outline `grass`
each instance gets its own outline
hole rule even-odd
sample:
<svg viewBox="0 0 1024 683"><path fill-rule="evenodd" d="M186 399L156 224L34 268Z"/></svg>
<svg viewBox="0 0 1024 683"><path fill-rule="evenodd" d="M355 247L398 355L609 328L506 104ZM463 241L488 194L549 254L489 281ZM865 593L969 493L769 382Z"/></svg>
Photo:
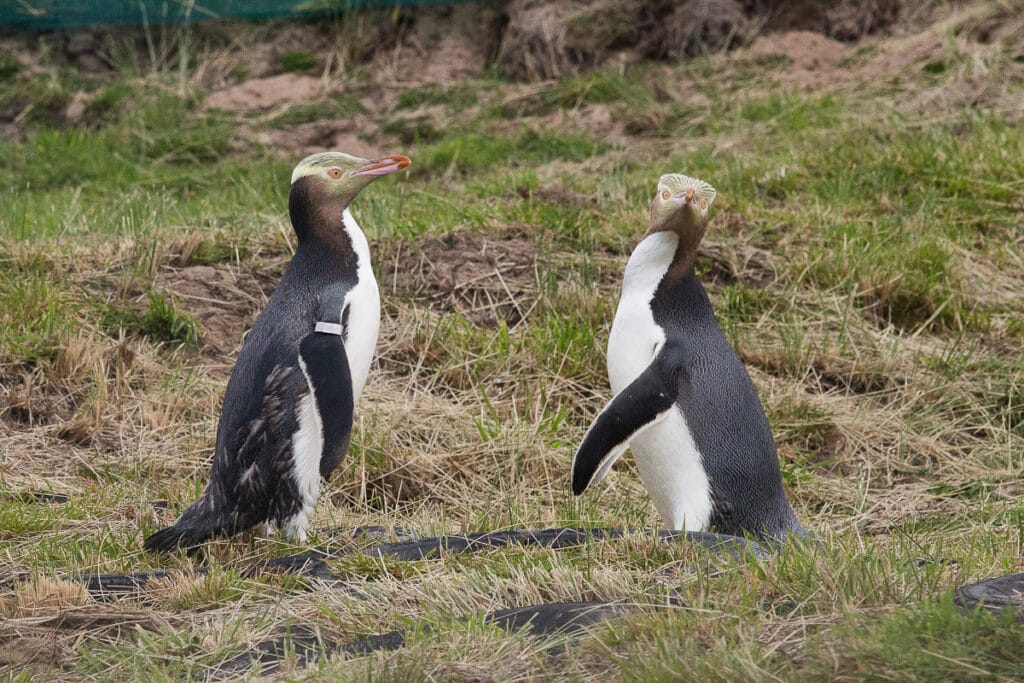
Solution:
<svg viewBox="0 0 1024 683"><path fill-rule="evenodd" d="M176 302L173 297L161 292L146 292L147 306L143 312L110 304L104 315L103 324L110 334L134 333L144 335L156 343L164 342L172 344L197 346L202 330L201 324L192 316L181 310L180 303Z"/></svg>
<svg viewBox="0 0 1024 683"><path fill-rule="evenodd" d="M750 64L731 54L589 74L535 87L493 79L404 89L355 68L336 99L256 115L206 111L199 78L126 68L98 79L47 63L37 72L0 60L0 115L16 132L0 144L0 418L0 569L31 573L29 581L0 589L5 672L12 680L198 678L262 640L303 625L340 642L419 624L401 650L327 662L283 676L353 679L521 678L714 679L1020 679L1022 631L1006 617L957 609L950 600L954 586L1020 569L1024 548L1024 310L1020 218L1024 203L1024 147L1017 118L998 98L1020 91L1020 68L998 45L958 43L955 61L944 32L912 67L857 81L858 69L883 69L898 44L851 50L834 83L805 90L788 81L791 60L771 57ZM628 456L583 500L568 495L567 471L574 445L609 395L603 356L626 257L642 233L651 190L660 172L682 171L710 180L720 192L698 266L720 319L757 386L778 443L784 479L798 515L822 543L765 560L715 556L685 544L662 545L645 536L560 551L512 548L414 563L349 556L331 563L351 591L271 574L245 576L238 568L298 550L277 538L214 543L196 558L145 556L140 540L194 500L207 478L219 404L240 338L279 278L294 242L287 219L287 178L302 149L253 142L304 122L360 115L360 140L414 158L408 175L369 186L352 208L370 239L383 301L381 340L347 456L318 504L315 527L378 525L430 534L557 525L655 527L659 522ZM579 639L508 634L484 624L480 614L500 608L563 600L614 600L638 605L636 613ZM144 595L101 605L60 576L157 568L182 570ZM88 92L82 120L68 124L62 112L79 88ZM281 68L306 71L311 52L282 55ZM313 536L317 547L355 547L370 542ZM31 490L70 494L66 505L25 497ZM985 89L957 100L979 75L985 69ZM64 626L46 631L39 620L61 613ZM60 657L37 659L43 637Z"/></svg>

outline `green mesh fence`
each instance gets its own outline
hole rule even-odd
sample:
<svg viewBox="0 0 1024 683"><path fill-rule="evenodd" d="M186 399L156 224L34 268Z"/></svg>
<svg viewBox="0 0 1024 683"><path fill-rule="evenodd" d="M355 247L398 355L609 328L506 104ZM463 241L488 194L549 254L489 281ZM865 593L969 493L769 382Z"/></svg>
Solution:
<svg viewBox="0 0 1024 683"><path fill-rule="evenodd" d="M0 0L0 29L45 30L116 24L131 24L138 25L191 22L225 18L263 18L312 16L362 7L390 7L402 5L451 4L442 0Z"/></svg>

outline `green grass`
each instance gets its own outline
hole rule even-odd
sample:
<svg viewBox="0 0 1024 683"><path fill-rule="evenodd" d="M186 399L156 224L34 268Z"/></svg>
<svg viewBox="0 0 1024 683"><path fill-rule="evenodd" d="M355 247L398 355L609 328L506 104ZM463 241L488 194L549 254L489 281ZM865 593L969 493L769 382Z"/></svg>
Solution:
<svg viewBox="0 0 1024 683"><path fill-rule="evenodd" d="M447 87L437 84L428 84L407 89L402 92L394 105L395 109L413 109L425 106L436 105L445 105L457 111L465 110L478 102L478 96L477 91L486 87L487 83L459 83Z"/></svg>
<svg viewBox="0 0 1024 683"><path fill-rule="evenodd" d="M186 345L197 346L202 329L200 323L192 316L181 310L180 304L175 302L173 297L164 293L151 291L146 293L147 305L145 311L141 312L129 307L120 307L114 304L108 304L103 316L103 325L108 329L108 333L114 335L125 332L145 335L155 342L176 345Z"/></svg>
<svg viewBox="0 0 1024 683"><path fill-rule="evenodd" d="M303 50L293 50L281 54L278 59L282 69L287 72L305 72L310 71L316 67L317 63L315 55L309 51Z"/></svg>
<svg viewBox="0 0 1024 683"><path fill-rule="evenodd" d="M203 109L204 91L173 73L86 75L48 65L38 74L0 58L0 116L19 133L0 140L0 487L0 571L32 571L35 582L0 590L1 636L39 636L38 621L62 610L111 611L116 628L67 625L57 636L64 668L8 668L13 681L49 677L195 679L268 637L304 625L341 642L398 628L414 628L402 650L323 663L293 677L422 680L463 677L664 680L1019 679L1022 630L1003 616L959 610L950 599L956 585L1020 570L1024 533L1020 483L1024 475L1024 284L1019 253L1024 144L1014 117L977 104L914 109L916 102L956 102L972 64L986 64L986 82L1013 88L1012 59L952 55L942 37L920 66L865 84L807 91L777 81L790 60L770 57L743 64L726 55L589 73L536 87L491 78L399 90L365 69L343 74L339 97L293 107L268 118ZM286 193L291 166L309 150L254 144L259 134L359 115L361 141L414 159L407 175L379 180L352 205L370 240L383 301L382 336L346 459L324 490L313 526L407 528L426 534L560 525L650 528L660 524L628 456L582 500L567 493L570 456L591 419L609 398L604 354L627 256L644 230L648 202L658 175L676 170L707 179L719 192L698 266L723 328L750 370L777 440L785 483L800 517L822 542L769 559L717 557L685 544L662 545L644 537L559 551L513 548L415 563L350 556L331 562L352 591L277 575L244 576L252 562L299 551L281 539L243 538L212 544L194 558L145 556L140 540L193 502L207 478L221 396L233 359L201 342L231 328L228 349L269 295L291 252ZM505 607L564 600L615 600L640 606L636 613L580 639L506 634L482 623L482 613ZM159 568L181 569L182 578L106 607L47 583L46 576ZM62 112L79 89L88 92L82 121L69 125ZM843 74L885 55L885 42L844 61ZM308 71L312 52L283 54L281 69ZM350 548L369 543L316 534L315 547ZM23 497L41 489L72 495L64 506ZM590 128L586 114L607 109L613 134ZM173 293L169 281L209 285L190 297ZM470 278L453 267L480 260L489 260ZM199 563L214 567L208 578L190 574Z"/></svg>
<svg viewBox="0 0 1024 683"><path fill-rule="evenodd" d="M357 97L343 95L337 97L318 102L293 106L283 113L274 117L270 122L270 126L277 129L286 129L299 124L337 119L348 119L364 111Z"/></svg>

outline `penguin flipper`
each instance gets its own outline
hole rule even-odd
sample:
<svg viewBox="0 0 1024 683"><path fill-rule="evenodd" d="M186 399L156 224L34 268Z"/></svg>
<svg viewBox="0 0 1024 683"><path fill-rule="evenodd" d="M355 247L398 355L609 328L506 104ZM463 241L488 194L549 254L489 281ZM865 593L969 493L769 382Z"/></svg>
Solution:
<svg viewBox="0 0 1024 683"><path fill-rule="evenodd" d="M600 482L614 463L627 449L632 438L667 417L674 408L679 389L675 364L671 362L671 350L663 347L643 373L614 397L592 423L574 457L572 467L572 488L574 495L579 496L592 485Z"/></svg>
<svg viewBox="0 0 1024 683"><path fill-rule="evenodd" d="M315 332L306 336L300 343L300 357L303 363L303 368L312 386L320 414L323 431L323 445L319 468L321 477L329 478L347 452L353 423L354 401L351 372L343 338L336 334Z"/></svg>
<svg viewBox="0 0 1024 683"><path fill-rule="evenodd" d="M294 487L291 477L285 476L291 465L291 459L284 447L298 427L295 413L289 407L296 404L298 397L308 391L305 379L298 367L278 365L268 375L263 388L263 402L258 417L244 424L236 433L234 441L220 457L215 457L209 482L199 499L185 510L174 524L147 537L143 545L147 551L157 553L170 552L176 549L192 549L218 534L230 536L248 529L272 517L279 516L281 503L298 498L297 491L281 492L281 487Z"/></svg>

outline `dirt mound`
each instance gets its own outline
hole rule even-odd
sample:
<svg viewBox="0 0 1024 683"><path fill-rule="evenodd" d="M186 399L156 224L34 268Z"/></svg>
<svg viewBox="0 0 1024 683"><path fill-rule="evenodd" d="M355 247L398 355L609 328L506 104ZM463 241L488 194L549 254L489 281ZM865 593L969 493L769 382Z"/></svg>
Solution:
<svg viewBox="0 0 1024 683"><path fill-rule="evenodd" d="M445 84L480 76L495 57L494 46L498 45L501 29L504 20L499 7L485 3L473 3L450 7L428 7L408 8L402 11L403 23L392 48L374 51L373 62L396 80L404 82L427 82Z"/></svg>
<svg viewBox="0 0 1024 683"><path fill-rule="evenodd" d="M170 292L180 300L183 309L201 322L203 331L200 340L205 353L231 362L240 350L244 334L273 291L277 279L265 271L241 270L226 266L192 265L178 268L166 268L156 276L156 290Z"/></svg>
<svg viewBox="0 0 1024 683"><path fill-rule="evenodd" d="M674 60L682 56L723 50L749 43L758 33L805 31L845 41L852 41L888 28L902 18L903 0L871 0L864 2L849 0L802 0L798 2L775 0L687 0L681 3L663 0L635 3L624 0L591 0L573 3L552 2L548 0L513 0L507 7L508 24L502 37L497 62L511 77L525 81L539 81L571 75L597 67L613 54L625 62L646 58ZM791 39L800 40L801 34L791 34Z"/></svg>
<svg viewBox="0 0 1024 683"><path fill-rule="evenodd" d="M749 48L744 49L737 53L737 58L763 61L775 57L783 58L781 68L784 83L806 89L815 89L835 81L835 68L846 55L848 48L842 43L810 31L788 31L758 37Z"/></svg>
<svg viewBox="0 0 1024 683"><path fill-rule="evenodd" d="M757 38L746 53L750 57L763 57L775 55L784 55L792 67L801 70L812 71L833 66L842 59L845 49L844 45L819 34L808 31L790 31L776 34L771 34Z"/></svg>
<svg viewBox="0 0 1024 683"><path fill-rule="evenodd" d="M395 268L385 278L414 296L426 294L432 306L460 311L472 324L489 327L504 321L511 327L522 320L529 308L534 288L534 274L537 258L535 244L528 239L516 237L496 241L472 233L459 231L404 248L392 262Z"/></svg>
<svg viewBox="0 0 1024 683"><path fill-rule="evenodd" d="M755 23L747 16L739 2L735 0L686 0L665 11L656 6L649 21L651 28L647 33L650 37L642 43L641 50L644 56L657 59L674 59L686 55L692 55L723 50L746 43L752 36Z"/></svg>

